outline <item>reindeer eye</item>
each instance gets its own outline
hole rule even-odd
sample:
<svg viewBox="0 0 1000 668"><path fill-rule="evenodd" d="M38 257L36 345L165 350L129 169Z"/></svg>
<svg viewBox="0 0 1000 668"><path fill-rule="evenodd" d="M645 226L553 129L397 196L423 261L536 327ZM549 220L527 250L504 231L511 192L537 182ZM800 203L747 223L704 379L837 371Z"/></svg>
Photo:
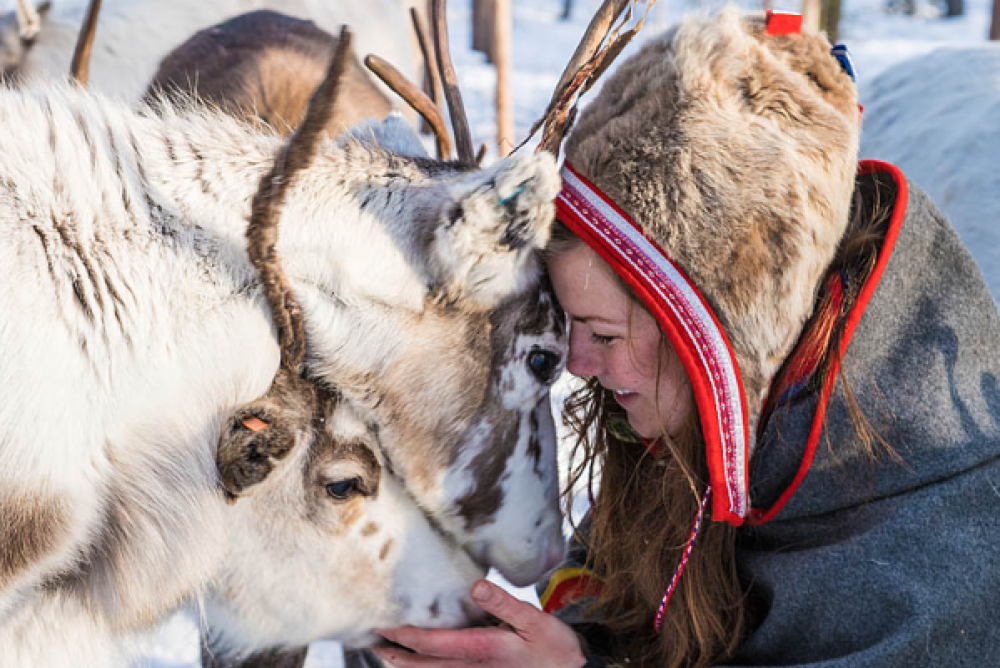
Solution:
<svg viewBox="0 0 1000 668"><path fill-rule="evenodd" d="M559 358L556 354L546 350L536 349L530 352L527 359L527 363L530 370L541 383L548 383L553 377L558 366Z"/></svg>
<svg viewBox="0 0 1000 668"><path fill-rule="evenodd" d="M333 498L337 500L345 500L355 495L364 493L362 482L360 478L355 477L326 484L325 488L328 494Z"/></svg>

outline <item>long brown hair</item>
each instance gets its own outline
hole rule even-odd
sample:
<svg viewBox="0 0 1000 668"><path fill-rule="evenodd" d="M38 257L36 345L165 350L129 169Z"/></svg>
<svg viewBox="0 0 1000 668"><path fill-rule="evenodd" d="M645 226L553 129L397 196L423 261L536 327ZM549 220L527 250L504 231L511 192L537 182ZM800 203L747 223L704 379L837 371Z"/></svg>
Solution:
<svg viewBox="0 0 1000 668"><path fill-rule="evenodd" d="M590 379L567 400L563 420L576 436L571 458L574 464L564 495L570 508L575 490L585 489L592 495L591 529L582 539L588 547L588 564L604 581L592 613L619 640L614 656L642 666L700 668L718 664L732 657L750 629L746 594L736 567L736 528L724 523L704 522L682 577L678 581L658 636L652 625L665 588L681 559L709 479L704 444L695 410L687 419L686 428L675 438L664 438L654 455L629 428L624 412L595 379ZM871 274L888 222L887 211L856 191L851 221L829 272L848 272L863 284ZM841 322L828 309L819 308L827 295L820 294L816 314L802 331L823 333L819 340L821 361L816 370L821 382L831 373L833 357L840 353ZM879 438L869 426L841 374L856 430L874 455ZM550 256L564 252L582 241L559 224L548 249ZM632 295L638 308L645 307Z"/></svg>

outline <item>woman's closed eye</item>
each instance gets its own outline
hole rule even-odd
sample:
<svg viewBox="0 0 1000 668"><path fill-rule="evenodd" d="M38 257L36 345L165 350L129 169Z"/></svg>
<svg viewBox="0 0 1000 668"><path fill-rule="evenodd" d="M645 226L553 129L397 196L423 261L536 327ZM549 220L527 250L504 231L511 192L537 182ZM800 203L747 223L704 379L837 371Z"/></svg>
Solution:
<svg viewBox="0 0 1000 668"><path fill-rule="evenodd" d="M608 345L619 339L621 337L615 336L607 336L598 334L594 332L591 332L591 340L595 343L601 345Z"/></svg>

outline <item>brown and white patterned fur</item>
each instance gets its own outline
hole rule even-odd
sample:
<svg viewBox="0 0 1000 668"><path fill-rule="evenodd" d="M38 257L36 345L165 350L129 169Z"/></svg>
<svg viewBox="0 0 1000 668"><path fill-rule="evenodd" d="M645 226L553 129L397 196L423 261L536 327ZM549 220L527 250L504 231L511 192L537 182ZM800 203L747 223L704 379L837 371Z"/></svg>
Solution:
<svg viewBox="0 0 1000 668"><path fill-rule="evenodd" d="M370 624L453 623L460 619L459 591L486 566L494 566L516 583L533 582L559 558L562 540L557 502L555 439L547 392L565 353L565 325L542 279L536 251L547 241L559 181L551 157L515 155L483 170L429 160L412 131L396 116L323 145L312 167L298 177L283 210L278 250L305 314L310 375L339 389L366 442L375 441L380 493L366 512L379 531L358 520L336 541L324 523L347 521L309 496L345 462L315 463L301 447L248 502L228 511L216 484L215 448L229 415L266 392L278 366L278 344L244 240L250 200L280 141L226 116L191 110L144 116L99 96L67 87L0 92L0 252L5 285L0 301L0 370L5 396L0 413L0 643L8 666L104 665L78 657L122 646L122 640L216 583L231 583L232 628L251 628L256 641L306 642L314 631L361 643ZM313 625L300 620L300 606L280 602L311 594ZM403 552L436 564L393 570ZM361 565L385 548L388 552L382 570ZM341 547L358 551L354 560L329 555ZM359 582L361 571L379 580Z"/></svg>
<svg viewBox="0 0 1000 668"><path fill-rule="evenodd" d="M731 6L709 20L692 16L661 37L653 39L607 78L599 95L584 110L565 148L568 160L634 218L688 274L713 307L737 357L746 394L751 435L772 376L791 349L812 309L817 285L847 225L857 163L859 120L853 83L830 54L830 43L819 34L766 37L761 17L747 17Z"/></svg>

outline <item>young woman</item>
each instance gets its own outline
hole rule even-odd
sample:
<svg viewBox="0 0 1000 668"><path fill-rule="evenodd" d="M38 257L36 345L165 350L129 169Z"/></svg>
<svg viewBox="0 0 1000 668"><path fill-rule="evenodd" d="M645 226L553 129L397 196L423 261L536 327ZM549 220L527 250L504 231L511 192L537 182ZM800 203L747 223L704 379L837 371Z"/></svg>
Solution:
<svg viewBox="0 0 1000 668"><path fill-rule="evenodd" d="M791 17L748 18L728 9L712 18L688 20L622 64L582 114L569 141L549 266L558 296L572 323L569 369L588 383L571 401L570 415L585 461L595 473L592 510L574 536L567 564L544 583L541 612L484 581L473 587L473 600L503 624L466 630L389 629L380 656L396 666L715 666L899 667L996 665L1000 638L989 623L1000 596L1000 571L994 563L1000 536L1000 321L976 264L929 200L889 164L856 161L861 119L848 58L819 35L802 34Z"/></svg>

